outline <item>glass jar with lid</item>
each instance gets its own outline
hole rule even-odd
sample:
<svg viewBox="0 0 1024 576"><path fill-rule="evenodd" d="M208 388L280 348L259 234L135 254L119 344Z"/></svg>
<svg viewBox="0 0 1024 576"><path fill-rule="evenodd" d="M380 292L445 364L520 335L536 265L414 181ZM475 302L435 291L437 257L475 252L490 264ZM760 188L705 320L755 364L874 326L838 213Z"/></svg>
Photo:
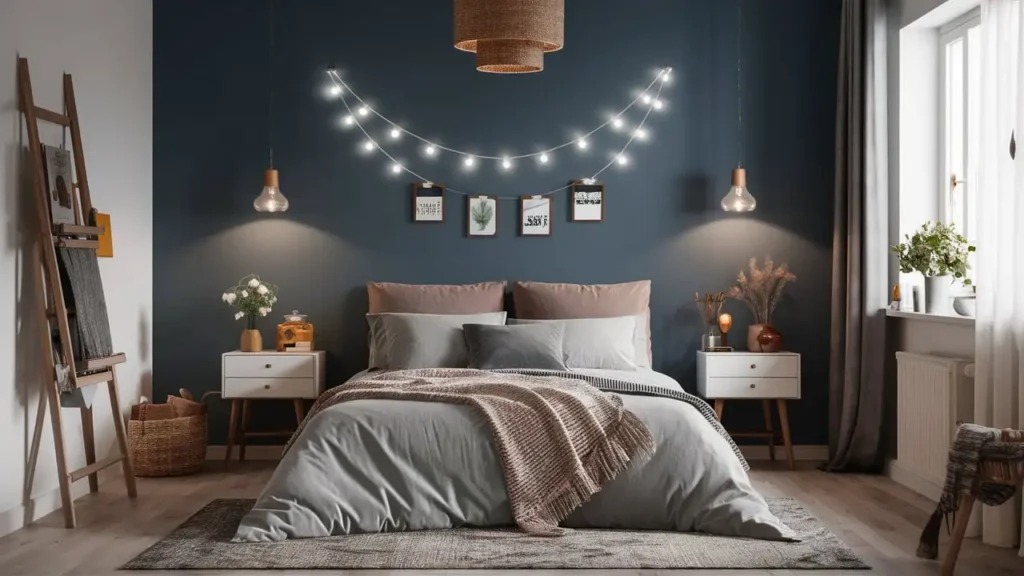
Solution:
<svg viewBox="0 0 1024 576"><path fill-rule="evenodd" d="M291 314L285 315L282 323L277 326L276 347L277 352L292 351L313 351L314 326L306 320L306 315L300 314L298 310L293 310Z"/></svg>

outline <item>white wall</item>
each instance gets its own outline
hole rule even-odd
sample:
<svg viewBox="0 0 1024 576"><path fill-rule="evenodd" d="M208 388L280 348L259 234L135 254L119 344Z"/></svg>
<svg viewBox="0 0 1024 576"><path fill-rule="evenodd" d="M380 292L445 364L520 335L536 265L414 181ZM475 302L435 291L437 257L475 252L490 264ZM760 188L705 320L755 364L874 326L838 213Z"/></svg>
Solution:
<svg viewBox="0 0 1024 576"><path fill-rule="evenodd" d="M100 211L111 213L115 258L100 261L115 351L125 352L129 361L118 368L122 413L151 382L152 256L152 1L144 0L3 0L0 4L0 213L5 230L0 235L0 536L58 507L55 457L48 415L40 409L44 404L39 331L41 325L35 309L37 262L31 258L31 242L36 238L35 215L24 159L27 140L19 107L16 59L19 55L29 58L36 105L62 111L62 72L73 74L93 203ZM97 456L102 459L116 447L106 386L100 387L95 406ZM63 410L70 467L85 465L78 410ZM44 143L61 144L61 131L49 125L41 132ZM100 484L100 491L124 493L124 485ZM87 491L86 480L75 483L76 495ZM40 446L34 468L29 460L36 442Z"/></svg>

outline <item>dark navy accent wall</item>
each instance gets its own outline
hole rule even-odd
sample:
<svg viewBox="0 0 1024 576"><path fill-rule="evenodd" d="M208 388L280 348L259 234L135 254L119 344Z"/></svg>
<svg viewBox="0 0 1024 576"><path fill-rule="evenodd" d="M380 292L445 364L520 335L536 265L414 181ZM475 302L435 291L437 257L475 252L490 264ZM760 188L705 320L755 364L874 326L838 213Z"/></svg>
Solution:
<svg viewBox="0 0 1024 576"><path fill-rule="evenodd" d="M265 2L234 0L156 0L154 10L154 339L156 399L185 386L197 394L219 388L221 352L236 348L242 327L219 298L239 277L254 271L282 288L274 316L259 323L269 346L281 314L299 308L315 323L317 347L328 351L328 383L337 383L366 366L365 282L462 283L490 280L607 283L651 278L654 365L693 391L700 326L692 300L693 291L725 290L752 255L788 262L799 278L774 316L789 348L803 354L803 398L789 408L795 443L827 443L829 309L836 72L840 0L743 0L743 132L737 141L736 1L729 0L566 0L565 49L546 56L542 74L505 76L476 73L472 56L452 48L451 2L444 0L353 2L319 0L277 1L275 19L277 47L273 74L266 74L268 15ZM663 94L667 109L651 115L649 142L630 147L631 166L606 172L607 206L605 223L569 223L566 193L557 195L552 238L518 238L516 202L501 202L497 239L465 239L465 198L449 194L444 225L410 224L410 178L393 176L383 155L362 153L357 131L340 129L342 104L324 97L330 63L382 112L418 133L459 148L516 153L554 145L602 121L602 115L624 105L663 66L674 67L673 81ZM594 172L624 140L611 132L591 139L587 155L562 150L544 170L522 161L506 176L491 162L466 175L451 154L427 162L409 139L389 150L430 179L479 193L515 195L549 190ZM274 84L273 128L274 162L292 209L282 215L257 214L252 208L267 162L267 86ZM748 216L727 215L719 209L740 146L759 210ZM761 426L760 407L735 403L726 410L727 427ZM290 425L290 406L260 406L256 425ZM224 442L227 406L218 403L211 412L211 443ZM736 319L735 342L743 342L750 313L737 302L726 304ZM380 136L381 121L368 124Z"/></svg>

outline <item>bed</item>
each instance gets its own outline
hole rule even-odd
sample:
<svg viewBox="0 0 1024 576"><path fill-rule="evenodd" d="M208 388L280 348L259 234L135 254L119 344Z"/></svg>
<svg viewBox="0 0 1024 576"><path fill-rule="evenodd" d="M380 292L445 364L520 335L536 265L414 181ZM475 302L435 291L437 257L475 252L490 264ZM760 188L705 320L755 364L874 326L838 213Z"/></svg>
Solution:
<svg viewBox="0 0 1024 576"><path fill-rule="evenodd" d="M337 403L310 417L291 442L271 480L236 531L235 540L251 542L390 531L509 526L514 524L500 458L483 415L469 406L433 402L367 399ZM621 398L622 407L637 417L648 430L656 448L651 458L630 464L560 523L567 528L609 528L686 531L789 541L799 537L772 514L764 500L750 485L745 461L706 403L686 393L674 379L642 365L630 369L562 367L496 369L490 372L582 381ZM650 329L639 324L623 341L630 340L629 349L649 358L649 345L639 334ZM439 362L414 353L401 359L404 368L417 368L416 362ZM391 358L371 358L371 365L396 361L395 349L377 353ZM357 383L383 369L378 367L352 377ZM445 340L418 335L416 342ZM593 338L593 328L587 325L587 336ZM513 348L502 342L502 350Z"/></svg>

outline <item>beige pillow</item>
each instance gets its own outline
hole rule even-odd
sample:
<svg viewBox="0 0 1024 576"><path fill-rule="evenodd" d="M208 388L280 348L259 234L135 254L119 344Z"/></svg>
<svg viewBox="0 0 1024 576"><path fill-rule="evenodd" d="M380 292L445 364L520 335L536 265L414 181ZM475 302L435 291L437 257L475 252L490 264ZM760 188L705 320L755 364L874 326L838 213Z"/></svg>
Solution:
<svg viewBox="0 0 1024 576"><path fill-rule="evenodd" d="M629 283L594 285L566 284L531 282L516 282L513 286L515 317L526 319L560 319L605 318L645 314L648 345L648 359L653 362L650 334L650 303L651 281L644 280Z"/></svg>
<svg viewBox="0 0 1024 576"><path fill-rule="evenodd" d="M393 313L447 314L472 314L504 311L505 282L489 282L465 285L418 285L371 282L367 284L369 304L368 314Z"/></svg>

